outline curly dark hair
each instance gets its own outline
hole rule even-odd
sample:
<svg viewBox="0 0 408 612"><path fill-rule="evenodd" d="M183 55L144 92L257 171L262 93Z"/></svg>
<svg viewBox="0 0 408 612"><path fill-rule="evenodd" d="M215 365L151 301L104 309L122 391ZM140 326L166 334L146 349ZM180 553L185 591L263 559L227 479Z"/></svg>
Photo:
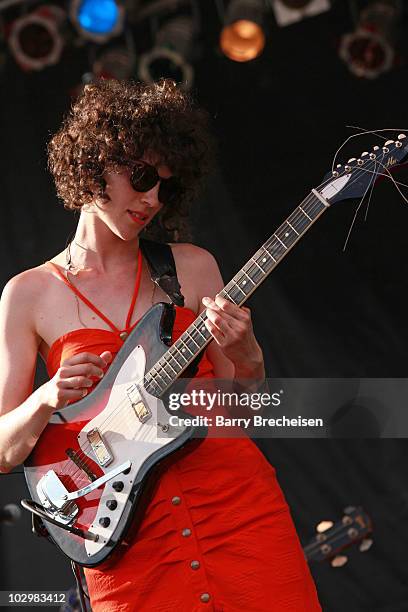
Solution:
<svg viewBox="0 0 408 612"><path fill-rule="evenodd" d="M208 128L208 114L200 108L171 80L164 79L149 85L128 81L101 80L85 86L83 93L73 105L61 128L54 136L48 145L49 167L54 178L58 194L67 209L79 209L85 204L90 203L95 196L104 197L105 182L103 176L105 171L119 171L121 167L130 165L142 157L145 152L153 153L161 164L167 165L173 174L179 178L182 188L182 195L175 205L163 207L144 233L154 238L175 241L188 238L190 234L187 220L189 205L198 192L212 164L213 158L213 141Z"/></svg>

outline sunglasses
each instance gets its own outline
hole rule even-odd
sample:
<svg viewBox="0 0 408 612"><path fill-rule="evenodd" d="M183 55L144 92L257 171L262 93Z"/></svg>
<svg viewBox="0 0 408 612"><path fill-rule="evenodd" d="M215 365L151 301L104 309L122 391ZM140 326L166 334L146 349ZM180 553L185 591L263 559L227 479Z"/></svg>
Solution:
<svg viewBox="0 0 408 612"><path fill-rule="evenodd" d="M131 184L134 190L138 192L146 192L153 188L160 181L158 196L159 201L164 205L170 205L179 199L183 191L179 180L175 177L164 178L160 177L155 167L145 162L138 161L132 170L130 177Z"/></svg>

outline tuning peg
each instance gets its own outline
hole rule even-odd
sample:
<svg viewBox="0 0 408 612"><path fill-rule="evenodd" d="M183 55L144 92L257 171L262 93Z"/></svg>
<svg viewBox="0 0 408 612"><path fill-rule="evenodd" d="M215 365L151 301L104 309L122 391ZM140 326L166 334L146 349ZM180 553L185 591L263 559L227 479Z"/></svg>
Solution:
<svg viewBox="0 0 408 612"><path fill-rule="evenodd" d="M346 165L345 168L346 173L350 173L352 171L352 167L348 165Z"/></svg>
<svg viewBox="0 0 408 612"><path fill-rule="evenodd" d="M366 538L362 540L359 547L360 552L364 552L368 551L371 547L373 543L373 540L370 538Z"/></svg>
<svg viewBox="0 0 408 612"><path fill-rule="evenodd" d="M333 171L332 174L333 177L335 178L339 177L339 172L335 171Z"/></svg>
<svg viewBox="0 0 408 612"><path fill-rule="evenodd" d="M387 141L386 141L384 146L388 146L394 143L394 142L393 140L389 140Z"/></svg>
<svg viewBox="0 0 408 612"><path fill-rule="evenodd" d="M331 562L332 567L341 567L345 565L348 561L348 557L347 557L343 555L338 555L332 559Z"/></svg>
<svg viewBox="0 0 408 612"><path fill-rule="evenodd" d="M376 145L376 146L373 147L373 149L374 151L379 150L380 147Z"/></svg>
<svg viewBox="0 0 408 612"><path fill-rule="evenodd" d="M376 158L376 157L375 153L370 153L369 156L371 160L375 160Z"/></svg>
<svg viewBox="0 0 408 612"><path fill-rule="evenodd" d="M400 134L398 137L399 140L402 140L406 138L406 135L404 134Z"/></svg>
<svg viewBox="0 0 408 612"><path fill-rule="evenodd" d="M343 166L340 164L338 164L337 163L336 168L340 168L339 169Z"/></svg>
<svg viewBox="0 0 408 612"><path fill-rule="evenodd" d="M327 521L322 521L316 526L316 530L318 533L322 533L333 527L334 523L331 521Z"/></svg>
<svg viewBox="0 0 408 612"><path fill-rule="evenodd" d="M348 164L352 163L356 161L356 158L351 158L348 160Z"/></svg>
<svg viewBox="0 0 408 612"><path fill-rule="evenodd" d="M365 156L369 155L369 153L365 151L365 153L364 151L361 155L361 157L365 157Z"/></svg>
<svg viewBox="0 0 408 612"><path fill-rule="evenodd" d="M383 148L382 146L382 151L385 153L389 153L389 148L385 146Z"/></svg>
<svg viewBox="0 0 408 612"><path fill-rule="evenodd" d="M364 159L363 161L360 157L358 160L357 158L357 164L358 166L362 166L364 163Z"/></svg>
<svg viewBox="0 0 408 612"><path fill-rule="evenodd" d="M353 513L356 509L356 507L354 506L348 506L344 509L344 513L346 514L350 514Z"/></svg>

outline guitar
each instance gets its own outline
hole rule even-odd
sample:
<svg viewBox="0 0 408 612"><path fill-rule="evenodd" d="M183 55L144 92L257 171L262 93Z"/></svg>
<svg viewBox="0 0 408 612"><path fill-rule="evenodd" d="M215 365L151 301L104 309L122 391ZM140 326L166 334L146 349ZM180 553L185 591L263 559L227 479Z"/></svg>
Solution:
<svg viewBox="0 0 408 612"><path fill-rule="evenodd" d="M49 535L58 547L75 562L92 568L105 561L136 528L144 509L153 470L195 437L203 437L206 428L171 424L164 396L170 387L203 350L212 338L204 324L206 317L205 310L170 347L174 310L170 304L161 303L153 306L144 316L128 337L105 376L95 389L85 398L54 413L24 466L26 479L32 499L21 500L23 506L46 522ZM379 173L403 160L408 152L404 134L394 140L387 141L382 148L377 147L329 173L321 184L312 191L221 291L220 295L241 306L331 204L345 199L363 197ZM188 416L178 411L179 421Z"/></svg>
<svg viewBox="0 0 408 612"><path fill-rule="evenodd" d="M372 530L372 521L365 511L360 507L349 507L345 508L343 517L335 523L328 521L321 522L317 527L317 534L303 549L306 558L308 562L320 562L329 560L333 567L340 567L347 563L347 558L344 554L340 554L347 548L360 542L360 552L366 552L371 546L373 541L370 537Z"/></svg>

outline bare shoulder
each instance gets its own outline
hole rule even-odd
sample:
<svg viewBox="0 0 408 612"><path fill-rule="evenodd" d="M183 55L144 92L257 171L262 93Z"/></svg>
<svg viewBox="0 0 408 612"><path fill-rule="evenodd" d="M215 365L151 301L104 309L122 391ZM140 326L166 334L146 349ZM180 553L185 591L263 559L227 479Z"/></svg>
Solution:
<svg viewBox="0 0 408 612"><path fill-rule="evenodd" d="M52 302L52 295L50 300L49 289L50 285L49 280L52 273L49 267L44 264L24 271L9 279L3 289L0 302L0 324L2 329L8 328L13 329L30 331L37 337L37 317L44 303Z"/></svg>
<svg viewBox="0 0 408 612"><path fill-rule="evenodd" d="M192 244L186 243L171 244L178 272L183 291L187 286L189 291L193 292L196 303L197 312L202 310L201 298L205 296L214 297L224 286L219 268L215 257L207 250Z"/></svg>
<svg viewBox="0 0 408 612"><path fill-rule="evenodd" d="M176 263L177 266L184 266L193 267L196 271L214 269L218 270L218 265L214 256L210 252L203 248L189 243L172 243L171 246Z"/></svg>
<svg viewBox="0 0 408 612"><path fill-rule="evenodd" d="M27 304L32 306L34 300L42 295L47 283L47 278L49 278L49 270L45 264L24 271L11 278L4 287L2 294L2 301L11 302L15 305Z"/></svg>

